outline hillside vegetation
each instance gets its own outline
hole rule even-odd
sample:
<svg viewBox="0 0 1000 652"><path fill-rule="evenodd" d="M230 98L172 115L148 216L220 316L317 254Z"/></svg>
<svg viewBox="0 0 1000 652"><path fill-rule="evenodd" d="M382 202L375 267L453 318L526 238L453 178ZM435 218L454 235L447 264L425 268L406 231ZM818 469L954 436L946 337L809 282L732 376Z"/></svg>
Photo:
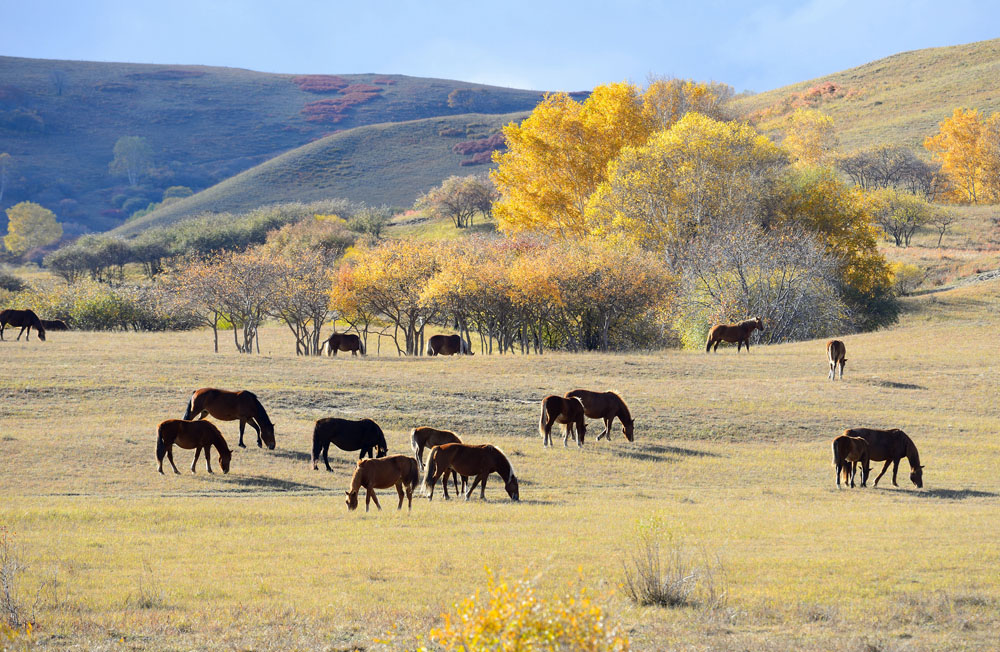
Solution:
<svg viewBox="0 0 1000 652"><path fill-rule="evenodd" d="M164 188L180 184L199 191L286 151L334 132L359 126L473 112L494 113L529 110L540 100L540 93L443 80L392 75L309 75L269 74L230 68L61 61L0 57L0 151L11 154L14 166L0 209L0 227L7 222L1 210L26 199L53 209L70 233L113 228L125 218L116 195L159 201ZM124 179L111 176L109 166L116 141L123 136L142 136L151 147L154 167L137 188L128 188ZM372 176L373 188L382 184ZM391 162L391 150L383 152Z"/></svg>
<svg viewBox="0 0 1000 652"><path fill-rule="evenodd" d="M989 113L1000 110L1000 93L995 82L1000 75L1000 38L969 44L904 52L857 67L759 94L738 97L733 104L742 115L758 118L777 117L803 106L821 109L834 119L842 148L846 151L882 143L901 144L923 153L923 139L937 132L939 122L950 115L955 107L965 106Z"/></svg>
<svg viewBox="0 0 1000 652"><path fill-rule="evenodd" d="M126 236L135 235L151 227L162 226L206 212L244 212L266 204L339 198L404 207L412 205L416 198L451 175L468 174L485 168L461 152L460 144L486 140L508 122L522 119L526 114L515 113L499 115L471 114L359 127L331 135L280 155L192 196L126 222L114 230L115 234Z"/></svg>

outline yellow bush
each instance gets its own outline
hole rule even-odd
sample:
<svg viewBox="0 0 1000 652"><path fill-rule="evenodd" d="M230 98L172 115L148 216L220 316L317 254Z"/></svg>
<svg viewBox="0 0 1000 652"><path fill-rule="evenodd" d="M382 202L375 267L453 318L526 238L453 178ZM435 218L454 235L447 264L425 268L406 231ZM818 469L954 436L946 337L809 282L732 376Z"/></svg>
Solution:
<svg viewBox="0 0 1000 652"><path fill-rule="evenodd" d="M452 612L443 614L443 625L430 631L429 638L446 650L479 651L537 651L576 650L596 652L601 651L624 651L629 649L628 637L617 625L609 622L602 606L596 603L591 591L574 585L565 596L548 600L539 597L532 582L528 580L512 581L497 577L487 568L489 574L487 588L454 605Z"/></svg>

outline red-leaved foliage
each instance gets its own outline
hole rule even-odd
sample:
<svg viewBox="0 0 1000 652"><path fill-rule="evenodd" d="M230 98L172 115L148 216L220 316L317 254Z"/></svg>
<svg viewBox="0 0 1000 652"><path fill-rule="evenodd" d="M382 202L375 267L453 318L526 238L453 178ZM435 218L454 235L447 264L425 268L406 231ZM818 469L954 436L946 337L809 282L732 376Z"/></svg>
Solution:
<svg viewBox="0 0 1000 652"><path fill-rule="evenodd" d="M365 93L378 93L382 91L382 88L373 85L360 83L354 83L342 89L342 94Z"/></svg>
<svg viewBox="0 0 1000 652"><path fill-rule="evenodd" d="M329 93L338 91L345 88L349 85L349 81L339 76L327 75L304 75L295 77L292 81L303 91L314 93Z"/></svg>
<svg viewBox="0 0 1000 652"><path fill-rule="evenodd" d="M460 162L460 166L470 166L482 164L489 164L492 160L492 151L486 151L482 152L478 152L471 157Z"/></svg>
<svg viewBox="0 0 1000 652"><path fill-rule="evenodd" d="M488 152L505 147L505 140L502 133L497 133L487 138L477 139L458 143L452 147L454 153L464 155L479 153Z"/></svg>
<svg viewBox="0 0 1000 652"><path fill-rule="evenodd" d="M784 98L778 102L760 111L756 112L750 116L752 122L773 118L784 115L800 108L815 108L830 100L841 98L854 99L862 94L856 89L848 89L832 81L825 81L798 93L794 93Z"/></svg>

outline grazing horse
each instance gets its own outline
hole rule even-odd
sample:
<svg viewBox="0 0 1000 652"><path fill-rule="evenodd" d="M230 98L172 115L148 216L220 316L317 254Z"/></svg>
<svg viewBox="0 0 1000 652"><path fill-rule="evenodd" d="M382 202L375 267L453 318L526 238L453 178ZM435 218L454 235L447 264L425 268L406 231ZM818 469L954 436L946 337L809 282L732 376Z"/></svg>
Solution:
<svg viewBox="0 0 1000 652"><path fill-rule="evenodd" d="M462 443L461 439L453 432L429 427L418 427L411 430L411 446L421 471L424 469L423 454L425 449L429 450L433 447L448 443ZM451 470L453 478L456 494L458 494L458 474ZM444 487L445 494L447 499L447 472ZM463 477L462 482L464 488L467 479Z"/></svg>
<svg viewBox="0 0 1000 652"><path fill-rule="evenodd" d="M16 339L19 340L22 334L27 330L26 341L30 340L30 331L33 326L37 330L38 337L41 341L45 341L45 328L41 321L33 311L29 309L21 310L11 309L7 309L0 312L0 340L2 340L4 327L8 324L14 327L22 327Z"/></svg>
<svg viewBox="0 0 1000 652"><path fill-rule="evenodd" d="M831 340L826 343L827 354L830 367L829 380L835 380L836 370L839 364L841 381L843 377L844 368L846 361L846 348L843 342L839 340Z"/></svg>
<svg viewBox="0 0 1000 652"><path fill-rule="evenodd" d="M159 424L157 431L157 439L156 454L159 472L163 475L163 457L167 457L175 473L179 473L173 459L172 450L173 444L185 449L195 449L195 454L190 471L195 474L196 463L203 448L205 453L205 460L208 472L213 473L210 461L210 450L213 445L219 451L219 463L224 473L229 473L232 452L217 427L212 422L169 419Z"/></svg>
<svg viewBox="0 0 1000 652"><path fill-rule="evenodd" d="M313 470L317 470L320 453L328 471L332 471L328 459L329 446L332 443L342 450L349 451L360 450L359 460L367 456L372 459L374 449L378 458L386 457L387 445L383 431L373 420L367 419L356 421L337 418L323 418L315 421L311 461Z"/></svg>
<svg viewBox="0 0 1000 652"><path fill-rule="evenodd" d="M477 485L481 485L481 499L485 499L485 488L488 476L495 472L504 480L507 493L514 502L519 500L518 480L509 461L500 449L488 444L480 445L470 445L458 443L450 443L432 448L425 471L423 482L424 490L432 500L434 483L450 469L465 477L477 476L464 496L468 501Z"/></svg>
<svg viewBox="0 0 1000 652"><path fill-rule="evenodd" d="M539 431L543 438L543 446L548 446L552 444L551 430L554 423L564 424L564 446L566 446L571 430L575 429L575 440L578 446L583 446L586 431L585 414L585 408L580 399L573 397L569 398L551 395L544 398L542 402Z"/></svg>
<svg viewBox="0 0 1000 652"><path fill-rule="evenodd" d="M580 400L584 408L585 417L604 419L605 429L596 439L600 440L606 436L610 441L612 421L617 417L621 423L623 434L629 443L634 440L634 423L627 405L617 393L611 391L603 392L597 392L580 389L569 391L565 396L569 398L576 398Z"/></svg>
<svg viewBox="0 0 1000 652"><path fill-rule="evenodd" d="M855 487L856 464L860 462L862 470L861 486L865 487L870 472L869 457L869 449L867 441L860 437L842 435L837 437L832 441L833 455L833 464L836 470L836 481L839 489L842 475L846 484L849 477L851 489Z"/></svg>
<svg viewBox="0 0 1000 652"><path fill-rule="evenodd" d="M60 320L46 320L42 319L41 322L44 327L47 331L68 331L70 330L68 326L64 321Z"/></svg>
<svg viewBox="0 0 1000 652"><path fill-rule="evenodd" d="M257 446L262 448L262 439L269 449L275 449L274 427L258 398L249 391L233 391L211 388L201 388L193 392L183 417L185 420L194 418L203 419L209 414L217 419L224 421L240 420L240 438L238 443L239 447L246 447L243 441L245 428L248 423L257 431Z"/></svg>
<svg viewBox="0 0 1000 652"><path fill-rule="evenodd" d="M891 462L893 466L892 483L898 487L897 480L897 471L900 460L905 456L911 468L910 480L918 488L922 488L922 469L917 448L905 432L898 429L882 430L878 429L857 428L844 430L844 435L863 438L867 442L870 461L885 461L883 468L874 481L874 487L885 473Z"/></svg>
<svg viewBox="0 0 1000 652"><path fill-rule="evenodd" d="M710 331L707 339L706 348L706 354L711 349L713 352L717 350L719 343L723 341L737 344L739 353L741 345L745 345L748 353L750 349L749 337L756 328L764 332L764 326L759 316L757 318L744 321L734 325L728 324L721 324L713 326Z"/></svg>
<svg viewBox="0 0 1000 652"><path fill-rule="evenodd" d="M358 507L358 493L363 486L366 490L366 512L368 511L370 501L374 501L377 508L382 509L373 489L385 489L395 486L398 493L399 501L397 509L401 509L404 495L404 487L409 511L412 507L412 494L420 480L418 465L414 458L402 455L395 455L376 459L358 460L356 469L352 477L350 490L345 492L347 496L346 503L350 512Z"/></svg>
<svg viewBox="0 0 1000 652"><path fill-rule="evenodd" d="M363 356L366 354L364 343L358 335L345 333L333 333L324 343L322 348L326 350L328 356L332 356L336 357L338 351L351 352L353 356L357 356L358 352Z"/></svg>
<svg viewBox="0 0 1000 652"><path fill-rule="evenodd" d="M466 341L461 336L457 335L435 335L429 338L426 349L426 356L462 354L469 355L474 355Z"/></svg>

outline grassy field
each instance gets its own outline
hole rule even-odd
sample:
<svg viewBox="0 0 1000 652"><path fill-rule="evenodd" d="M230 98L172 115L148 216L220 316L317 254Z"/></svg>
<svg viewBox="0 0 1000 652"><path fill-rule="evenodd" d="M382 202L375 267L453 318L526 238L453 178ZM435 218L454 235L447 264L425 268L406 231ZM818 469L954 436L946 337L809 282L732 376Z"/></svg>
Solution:
<svg viewBox="0 0 1000 652"><path fill-rule="evenodd" d="M750 355L671 352L417 359L391 357L296 359L284 328L265 329L261 356L213 355L207 332L152 334L52 333L48 342L0 342L5 372L0 380L0 523L8 527L25 570L22 599L38 604L33 644L51 649L336 649L412 647L452 603L484 586L487 566L511 577L537 576L541 591L555 593L573 579L600 592L611 616L626 625L635 649L736 650L994 650L1000 619L1000 479L997 475L1000 363L988 334L1000 327L1000 284L992 282L909 300L898 328L845 338L849 357L845 382L828 382L822 341L755 348ZM394 491L382 492L384 512L348 512L342 498L355 462L351 453L336 452L333 473L311 470L308 461L312 421L332 416L375 418L387 433L391 453L408 452L407 431L421 424L453 429L470 442L494 442L508 454L520 478L521 503L510 503L494 475L484 503L417 499L411 513L394 511ZM208 385L255 390L276 424L277 450L239 449L229 474L156 474L153 450L156 423L181 416L191 389ZM622 564L634 553L644 531L712 566L727 598L720 606L671 609L633 606L622 594ZM885 477L877 489L836 490L828 442L849 426L902 427L915 440L926 468L922 491L910 486L904 460L897 489ZM543 449L537 428L539 398L579 386L620 390L636 416L636 441L595 442L595 423L584 447ZM234 447L238 428L225 422L220 428ZM185 472L192 453L178 450L177 465Z"/></svg>

